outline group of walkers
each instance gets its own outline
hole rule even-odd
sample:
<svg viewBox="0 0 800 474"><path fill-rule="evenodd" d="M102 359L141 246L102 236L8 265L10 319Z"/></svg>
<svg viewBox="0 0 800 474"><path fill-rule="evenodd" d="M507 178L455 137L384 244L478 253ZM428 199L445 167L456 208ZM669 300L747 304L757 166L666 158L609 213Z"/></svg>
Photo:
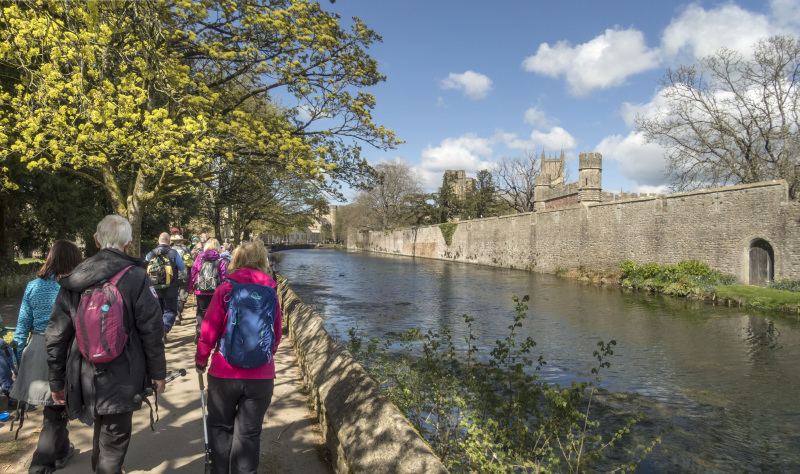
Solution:
<svg viewBox="0 0 800 474"><path fill-rule="evenodd" d="M68 421L77 419L94 427L91 464L93 473L120 474L131 438L133 412L140 409L146 388L163 394L167 379L165 345L169 331L180 317L190 290L197 300L195 369L201 379L208 368L208 442L213 473L257 473L261 427L272 396L275 374L273 357L281 338L282 319L268 252L261 241L244 242L235 249L221 248L218 240L202 234L188 248L177 227L159 235L158 246L141 259L125 254L132 241L132 229L126 218L109 214L98 225L93 242L101 251L84 261L76 244L62 240L54 242L35 280L29 283L24 293L14 339L17 347L18 372L9 396L24 408L25 404L43 406L44 421L29 473L50 473L65 466L75 451L69 440Z"/></svg>

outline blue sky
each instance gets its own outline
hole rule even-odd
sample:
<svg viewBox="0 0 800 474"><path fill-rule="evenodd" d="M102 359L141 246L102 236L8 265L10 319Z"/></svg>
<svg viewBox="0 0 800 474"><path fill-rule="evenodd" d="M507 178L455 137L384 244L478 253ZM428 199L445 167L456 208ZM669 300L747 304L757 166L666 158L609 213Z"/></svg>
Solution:
<svg viewBox="0 0 800 474"><path fill-rule="evenodd" d="M549 1L497 0L337 0L335 4L320 2L324 9L340 14L345 25L356 15L384 39L369 50L387 81L369 90L377 99L374 121L395 131L406 143L388 152L365 147L363 153L371 164L402 158L420 173L427 191L438 189L445 169L465 169L469 177L505 157L524 156L524 152L555 154L564 149L572 181L577 178L577 155L585 150L603 153L603 189L611 191L647 192L666 191L662 150L658 146L645 144L634 130L633 120L637 113L645 114L658 103L658 81L669 67L690 63L723 47L745 51L760 38L782 33L800 35L800 0L679 2L640 0Z"/></svg>

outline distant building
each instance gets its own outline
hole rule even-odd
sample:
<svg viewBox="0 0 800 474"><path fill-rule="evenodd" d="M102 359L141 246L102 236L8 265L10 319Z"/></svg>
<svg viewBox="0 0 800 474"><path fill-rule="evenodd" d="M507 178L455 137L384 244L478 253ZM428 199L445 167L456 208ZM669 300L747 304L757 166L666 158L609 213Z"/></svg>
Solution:
<svg viewBox="0 0 800 474"><path fill-rule="evenodd" d="M476 187L476 183L475 179L466 177L465 170L448 170L444 172L443 181L443 186L449 181L451 188L460 201L465 199L469 193L475 191Z"/></svg>

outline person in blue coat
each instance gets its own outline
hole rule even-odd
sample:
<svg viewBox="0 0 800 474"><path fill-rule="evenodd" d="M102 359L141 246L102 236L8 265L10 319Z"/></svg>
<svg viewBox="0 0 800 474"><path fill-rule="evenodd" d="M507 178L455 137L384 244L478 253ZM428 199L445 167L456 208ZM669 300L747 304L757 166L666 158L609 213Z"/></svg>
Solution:
<svg viewBox="0 0 800 474"><path fill-rule="evenodd" d="M164 332L165 341L168 334L175 322L178 312L179 280L178 273L186 270L186 266L178 252L174 249L170 247L170 234L165 232L159 235L159 245L147 254L145 258L148 262L158 254L166 255L173 269L172 273L173 277L170 286L164 289L155 289L163 312Z"/></svg>

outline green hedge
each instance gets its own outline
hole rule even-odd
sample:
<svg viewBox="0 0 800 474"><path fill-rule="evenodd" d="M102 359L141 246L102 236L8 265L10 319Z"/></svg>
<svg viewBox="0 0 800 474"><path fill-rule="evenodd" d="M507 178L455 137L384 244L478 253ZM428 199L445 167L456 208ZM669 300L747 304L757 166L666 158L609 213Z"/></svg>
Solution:
<svg viewBox="0 0 800 474"><path fill-rule="evenodd" d="M620 283L627 286L644 290L678 296L685 296L713 292L717 286L735 284L735 279L732 275L728 275L712 270L707 264L697 261L682 261L675 265L664 266L654 263L640 265L630 260L621 263L622 274L620 278Z"/></svg>

